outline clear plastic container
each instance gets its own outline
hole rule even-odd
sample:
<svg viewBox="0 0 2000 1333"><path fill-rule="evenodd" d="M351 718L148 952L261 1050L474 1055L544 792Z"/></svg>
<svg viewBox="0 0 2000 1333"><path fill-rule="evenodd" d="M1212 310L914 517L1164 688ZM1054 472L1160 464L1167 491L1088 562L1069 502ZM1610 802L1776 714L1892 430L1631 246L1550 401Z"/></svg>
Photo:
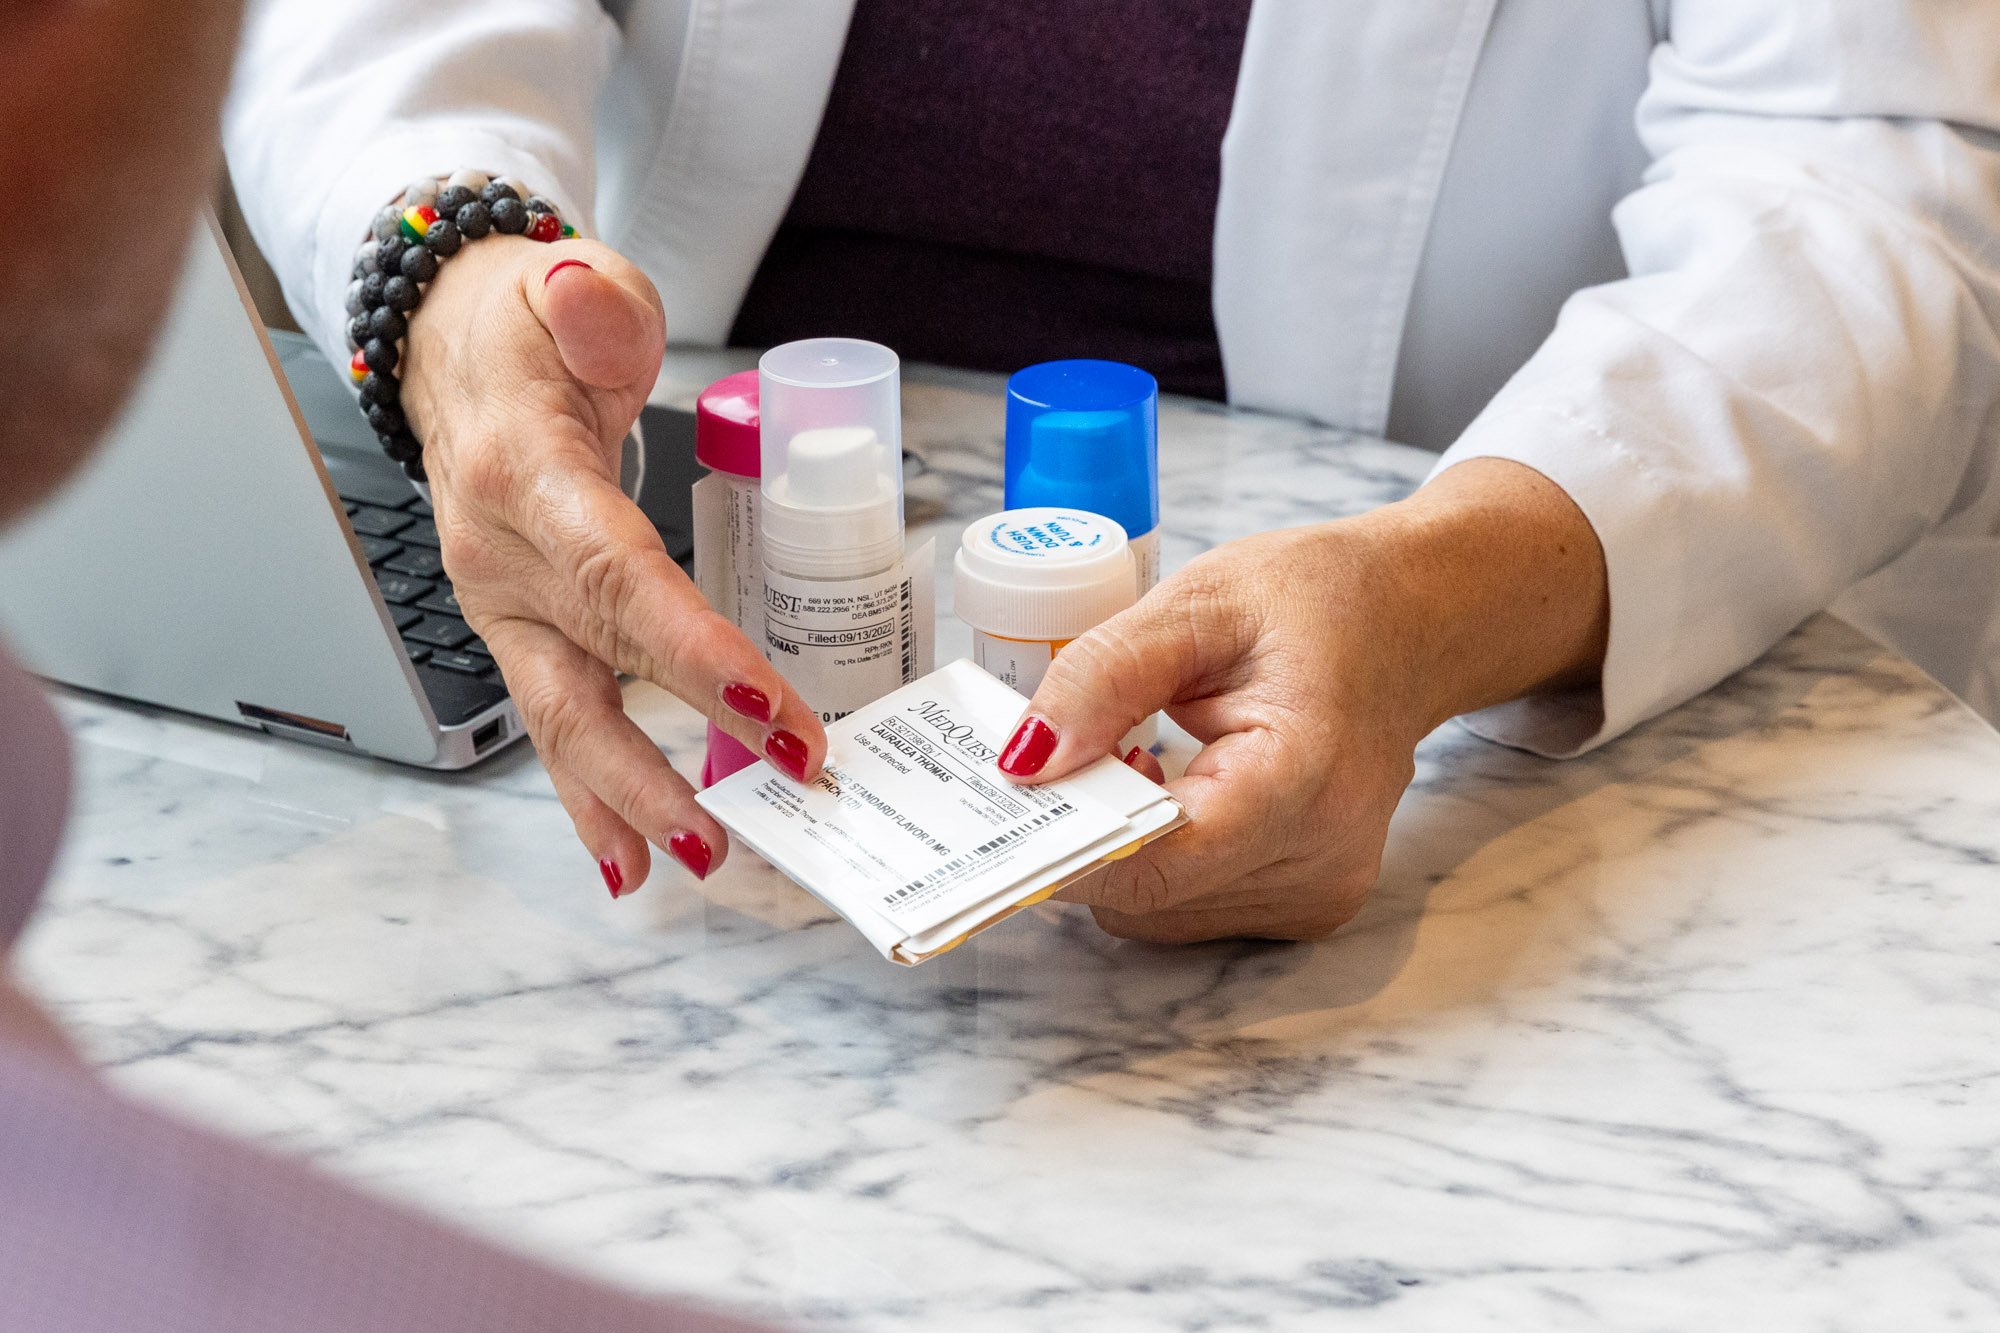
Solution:
<svg viewBox="0 0 2000 1333"><path fill-rule="evenodd" d="M826 579L861 577L891 566L902 556L903 531L899 362L895 352L878 344L852 339L813 339L783 345L766 352L759 364L765 557L767 566L790 575Z"/></svg>
<svg viewBox="0 0 2000 1333"><path fill-rule="evenodd" d="M922 654L917 586L904 569L899 364L894 352L877 344L847 339L816 339L774 347L759 361L766 654L825 723L831 723L911 680Z"/></svg>

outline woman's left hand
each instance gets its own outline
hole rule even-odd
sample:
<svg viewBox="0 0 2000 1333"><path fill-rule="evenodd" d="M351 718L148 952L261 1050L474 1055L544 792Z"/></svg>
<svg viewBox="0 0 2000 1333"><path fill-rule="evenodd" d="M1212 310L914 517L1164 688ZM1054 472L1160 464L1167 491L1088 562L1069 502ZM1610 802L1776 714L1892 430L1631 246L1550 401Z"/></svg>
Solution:
<svg viewBox="0 0 2000 1333"><path fill-rule="evenodd" d="M1164 943L1235 937L1309 939L1326 935L1356 914L1377 877L1390 817L1413 774L1415 744L1445 718L1536 689L1588 684L1602 662L1608 616L1601 549L1588 523L1560 488L1524 466L1499 460L1475 460L1449 470L1409 500L1348 521L1258 535L1211 551L1162 584L1137 606L1072 643L1057 657L1000 762L1017 782L1051 781L1095 761L1142 719L1161 708L1205 746L1171 787L1190 823L1061 895L1091 905L1100 925L1113 934ZM1158 761L1139 751L1126 760L1158 780Z"/></svg>

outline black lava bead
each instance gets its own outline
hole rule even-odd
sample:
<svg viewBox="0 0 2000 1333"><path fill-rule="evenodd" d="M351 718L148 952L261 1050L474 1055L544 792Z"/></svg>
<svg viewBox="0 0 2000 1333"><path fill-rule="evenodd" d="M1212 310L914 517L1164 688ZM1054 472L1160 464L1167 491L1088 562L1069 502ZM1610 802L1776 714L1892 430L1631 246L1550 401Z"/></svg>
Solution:
<svg viewBox="0 0 2000 1333"><path fill-rule="evenodd" d="M384 291L387 280L380 272L370 274L362 280L362 299L365 308L374 308L384 303Z"/></svg>
<svg viewBox="0 0 2000 1333"><path fill-rule="evenodd" d="M380 405L394 406L399 403L400 381L394 375L370 373L363 379L360 389L360 398L364 408Z"/></svg>
<svg viewBox="0 0 2000 1333"><path fill-rule="evenodd" d="M365 298L364 279L358 279L350 283L347 290L345 307L348 315L361 314L369 308Z"/></svg>
<svg viewBox="0 0 2000 1333"><path fill-rule="evenodd" d="M351 317L347 326L347 336L351 346L358 348L374 336L372 312L363 311Z"/></svg>
<svg viewBox="0 0 2000 1333"><path fill-rule="evenodd" d="M519 202L521 196L511 187L497 180L489 183L480 193L480 200L490 208L503 199Z"/></svg>
<svg viewBox="0 0 2000 1333"><path fill-rule="evenodd" d="M523 233L529 224L529 214L524 204L516 198L505 198L491 205L492 223L494 230L503 234L515 235Z"/></svg>
<svg viewBox="0 0 2000 1333"><path fill-rule="evenodd" d="M416 285L404 277L398 276L388 280L384 285L383 292L384 303L392 309L406 313L416 307L420 299L420 293Z"/></svg>
<svg viewBox="0 0 2000 1333"><path fill-rule="evenodd" d="M394 370L400 358L396 346L391 342L377 338L370 341L362 348L364 364L379 375L386 375Z"/></svg>
<svg viewBox="0 0 2000 1333"><path fill-rule="evenodd" d="M407 463L421 458L421 446L405 429L385 437L385 450L391 459L399 463Z"/></svg>
<svg viewBox="0 0 2000 1333"><path fill-rule="evenodd" d="M407 332L407 322L403 314L387 306L381 306L369 313L369 338L377 338L393 343L404 337Z"/></svg>
<svg viewBox="0 0 2000 1333"><path fill-rule="evenodd" d="M426 231L425 246L428 251L439 259L449 258L457 253L462 244L461 232L449 215L432 222Z"/></svg>
<svg viewBox="0 0 2000 1333"><path fill-rule="evenodd" d="M476 200L459 209L454 219L458 230L465 240L476 241L488 235L491 229L491 211L485 203Z"/></svg>
<svg viewBox="0 0 2000 1333"><path fill-rule="evenodd" d="M401 258L401 275L414 283L427 283L436 277L439 266L438 258L426 247L419 246L408 249Z"/></svg>
<svg viewBox="0 0 2000 1333"><path fill-rule="evenodd" d="M532 196L524 202L530 211L559 215L559 211L553 202L542 196Z"/></svg>
<svg viewBox="0 0 2000 1333"><path fill-rule="evenodd" d="M395 435L403 430L405 424L402 412L396 406L377 405L369 408L367 414L369 424L378 434Z"/></svg>
<svg viewBox="0 0 2000 1333"><path fill-rule="evenodd" d="M462 186L448 186L439 193L432 206L442 218L449 218L467 203L478 197L474 192Z"/></svg>
<svg viewBox="0 0 2000 1333"><path fill-rule="evenodd" d="M398 272L402 255L410 248L408 242L400 235L391 240L379 243L378 256L380 272L388 276L393 276Z"/></svg>
<svg viewBox="0 0 2000 1333"><path fill-rule="evenodd" d="M407 461L402 465L406 477L413 482L420 484L427 484L428 478L420 457Z"/></svg>

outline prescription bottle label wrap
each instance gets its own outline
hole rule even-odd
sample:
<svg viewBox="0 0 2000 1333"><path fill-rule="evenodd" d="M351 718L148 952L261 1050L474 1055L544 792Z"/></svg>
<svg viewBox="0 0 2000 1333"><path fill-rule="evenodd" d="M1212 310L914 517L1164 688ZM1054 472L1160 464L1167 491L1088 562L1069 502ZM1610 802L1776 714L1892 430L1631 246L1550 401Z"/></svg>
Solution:
<svg viewBox="0 0 2000 1333"><path fill-rule="evenodd" d="M766 655L825 723L832 723L927 673L929 663L920 659L917 582L904 562L882 573L858 579L830 581L796 578L768 569L764 570Z"/></svg>
<svg viewBox="0 0 2000 1333"><path fill-rule="evenodd" d="M756 640L764 619L763 563L759 530L760 494L757 481L713 472L693 485L695 581L712 608Z"/></svg>
<svg viewBox="0 0 2000 1333"><path fill-rule="evenodd" d="M1160 548L1159 531L1156 527L1152 532L1129 538L1129 545L1136 567L1138 595L1143 598L1160 580Z"/></svg>
<svg viewBox="0 0 2000 1333"><path fill-rule="evenodd" d="M1014 640L975 631L973 636L974 660L978 666L1023 696L1032 696L1046 674L1060 645L1052 641Z"/></svg>

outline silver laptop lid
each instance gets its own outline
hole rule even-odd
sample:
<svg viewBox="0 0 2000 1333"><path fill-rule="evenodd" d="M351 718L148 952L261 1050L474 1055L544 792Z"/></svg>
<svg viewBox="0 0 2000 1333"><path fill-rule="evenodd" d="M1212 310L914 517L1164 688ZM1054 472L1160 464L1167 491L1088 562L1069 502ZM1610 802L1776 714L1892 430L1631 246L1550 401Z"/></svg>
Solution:
<svg viewBox="0 0 2000 1333"><path fill-rule="evenodd" d="M216 224L198 225L172 310L149 365L97 456L52 502L0 538L0 626L30 669L63 683L237 723L292 719L381 757L428 765L438 754L437 725L357 546Z"/></svg>

